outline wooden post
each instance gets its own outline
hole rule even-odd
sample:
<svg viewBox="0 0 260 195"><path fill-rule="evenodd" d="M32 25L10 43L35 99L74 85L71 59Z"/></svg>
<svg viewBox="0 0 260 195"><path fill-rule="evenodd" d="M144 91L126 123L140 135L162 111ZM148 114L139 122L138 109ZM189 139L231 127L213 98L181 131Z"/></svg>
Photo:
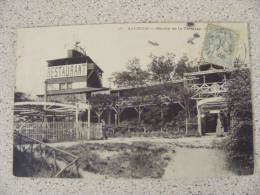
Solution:
<svg viewBox="0 0 260 195"><path fill-rule="evenodd" d="M42 159L42 148L41 144L39 144L40 152L40 156Z"/></svg>
<svg viewBox="0 0 260 195"><path fill-rule="evenodd" d="M57 172L57 168L56 157L56 152L57 151L53 150L53 154L54 164L54 168L55 174Z"/></svg>
<svg viewBox="0 0 260 195"><path fill-rule="evenodd" d="M185 131L186 129L185 133L187 136L188 132L188 122L187 117L186 115L185 124Z"/></svg>
<svg viewBox="0 0 260 195"><path fill-rule="evenodd" d="M111 111L109 107L108 110L108 124L111 125Z"/></svg>
<svg viewBox="0 0 260 195"><path fill-rule="evenodd" d="M140 124L141 120L141 115L143 111L141 107L139 105L138 107L134 107L135 111L136 110L138 114L138 121Z"/></svg>
<svg viewBox="0 0 260 195"><path fill-rule="evenodd" d="M101 119L100 121L101 115L99 114L97 114L98 118L98 123L100 123Z"/></svg>
<svg viewBox="0 0 260 195"><path fill-rule="evenodd" d="M44 106L44 110L46 110L47 94L47 83L45 80L44 85L44 102L45 102Z"/></svg>
<svg viewBox="0 0 260 195"><path fill-rule="evenodd" d="M78 116L79 108L77 104L76 106L76 112L75 116L76 128L76 139L80 138L79 137L79 133L78 130L79 132L79 127L78 122L79 124Z"/></svg>
<svg viewBox="0 0 260 195"><path fill-rule="evenodd" d="M117 118L117 114L116 112L114 116L115 118L115 126L117 126L117 121L118 123Z"/></svg>
<svg viewBox="0 0 260 195"><path fill-rule="evenodd" d="M19 137L20 150L22 153L22 136L20 134Z"/></svg>
<svg viewBox="0 0 260 195"><path fill-rule="evenodd" d="M76 173L77 177L79 177L80 176L79 171L79 167L78 160L75 161Z"/></svg>
<svg viewBox="0 0 260 195"><path fill-rule="evenodd" d="M201 115L200 110L198 105L198 101L197 104L197 114L198 128L198 132L200 136L202 135L201 124Z"/></svg>
<svg viewBox="0 0 260 195"><path fill-rule="evenodd" d="M121 111L119 111L117 115L118 122L117 122L120 127L120 117Z"/></svg>
<svg viewBox="0 0 260 195"><path fill-rule="evenodd" d="M141 123L141 113L143 112L139 110L138 113L138 122Z"/></svg>
<svg viewBox="0 0 260 195"><path fill-rule="evenodd" d="M161 119L163 119L164 115L163 110L163 105L160 106Z"/></svg>
<svg viewBox="0 0 260 195"><path fill-rule="evenodd" d="M30 162L32 162L33 158L33 143L31 143L30 146Z"/></svg>
<svg viewBox="0 0 260 195"><path fill-rule="evenodd" d="M89 103L88 112L88 127L87 136L89 140L90 138L90 132L91 118L91 107Z"/></svg>
<svg viewBox="0 0 260 195"><path fill-rule="evenodd" d="M91 119L91 109L89 105L88 112L88 127L90 127Z"/></svg>

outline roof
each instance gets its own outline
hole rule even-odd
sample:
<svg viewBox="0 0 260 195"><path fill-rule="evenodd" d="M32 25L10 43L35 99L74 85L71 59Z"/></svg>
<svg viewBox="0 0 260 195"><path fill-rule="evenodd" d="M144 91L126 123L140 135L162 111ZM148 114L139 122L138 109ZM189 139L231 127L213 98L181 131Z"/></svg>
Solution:
<svg viewBox="0 0 260 195"><path fill-rule="evenodd" d="M149 83L151 84L141 86L131 87L132 86L126 87L120 87L111 89L111 91L117 91L126 90L135 89L148 87L157 86L161 85L161 83ZM185 81L182 79L178 80L175 80L167 82L165 83L171 83L173 84L182 83Z"/></svg>
<svg viewBox="0 0 260 195"><path fill-rule="evenodd" d="M67 94L82 93L92 92L101 91L109 90L109 88L102 88L86 87L88 88L73 89L61 90L57 90L49 91L48 90L47 95L58 95ZM38 94L40 95L36 95L39 97L44 96L44 94Z"/></svg>
<svg viewBox="0 0 260 195"><path fill-rule="evenodd" d="M233 70L230 68L228 68L224 66L215 64L207 63L203 63L205 64L200 64L199 66L199 70L195 72L185 73L184 72L184 76L192 76L208 74L221 73L227 72L231 72Z"/></svg>
<svg viewBox="0 0 260 195"><path fill-rule="evenodd" d="M68 50L68 52L71 51L73 51L77 53L76 55L70 55L69 53L68 57L64 58L60 58L51 60L47 60L48 64L48 67L56 66L67 65L75 64L86 63L91 63L95 64L98 69L102 72L104 71L88 56L77 51L73 50Z"/></svg>
<svg viewBox="0 0 260 195"><path fill-rule="evenodd" d="M188 73L184 73L184 76L194 76L198 75L211 74L218 73L231 72L231 70L227 69L218 69L220 70L215 70L201 71Z"/></svg>

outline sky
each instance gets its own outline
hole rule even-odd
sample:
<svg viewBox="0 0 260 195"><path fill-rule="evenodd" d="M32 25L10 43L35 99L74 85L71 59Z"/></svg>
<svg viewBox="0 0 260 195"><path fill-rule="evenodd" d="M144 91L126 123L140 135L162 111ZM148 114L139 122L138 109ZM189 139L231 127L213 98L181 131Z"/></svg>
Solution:
<svg viewBox="0 0 260 195"><path fill-rule="evenodd" d="M135 57L140 59L140 63L144 69L151 60L149 57L150 54L157 55L164 55L169 52L176 54L176 61L185 54L191 59L199 59L201 55L206 29L208 23L195 23L192 29L187 29L187 23L138 23L136 24L115 24L66 26L52 27L26 28L18 29L16 55L17 59L16 70L16 91L21 91L32 95L43 94L44 90L44 81L47 77L47 60L67 57L67 50L73 48L76 41L80 41L80 46L84 48L87 55L91 57L96 64L104 71L103 78L103 85L109 88L109 83L108 78L111 77L112 73L124 70L127 61ZM238 46L239 50L237 55L244 56L246 62L249 62L248 45L248 31L246 23L213 23L217 25L232 29L239 34L239 41ZM193 44L187 42L192 38L195 32L201 36L193 40Z"/></svg>

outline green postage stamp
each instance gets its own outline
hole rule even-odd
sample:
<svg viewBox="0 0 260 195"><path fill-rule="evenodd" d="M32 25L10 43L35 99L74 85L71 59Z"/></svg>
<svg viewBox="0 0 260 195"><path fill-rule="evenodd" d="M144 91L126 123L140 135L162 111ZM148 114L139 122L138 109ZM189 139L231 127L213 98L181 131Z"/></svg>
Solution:
<svg viewBox="0 0 260 195"><path fill-rule="evenodd" d="M234 58L236 51L236 47L238 40L238 34L234 31L230 29L215 25L211 24L209 24L207 28L207 30L204 42L204 47L202 52L202 56L204 60L205 61L213 64L226 65L232 64L234 60Z"/></svg>

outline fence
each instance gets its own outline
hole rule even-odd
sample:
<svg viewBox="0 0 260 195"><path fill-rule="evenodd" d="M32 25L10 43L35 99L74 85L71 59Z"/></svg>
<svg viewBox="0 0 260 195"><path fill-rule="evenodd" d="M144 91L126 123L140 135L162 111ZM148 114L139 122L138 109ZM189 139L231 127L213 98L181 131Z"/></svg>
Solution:
<svg viewBox="0 0 260 195"><path fill-rule="evenodd" d="M32 166L33 162L33 159L38 159L42 161L42 162L45 161L48 165L49 170L50 174L49 177L80 177L79 171L79 167L78 163L79 157L76 156L70 153L55 147L51 146L36 139L29 137L28 137L17 132L15 132L14 135L14 148L22 153L26 156L27 156L28 160L31 164ZM41 163L42 165L43 167L43 163ZM16 175L15 171L14 174Z"/></svg>
<svg viewBox="0 0 260 195"><path fill-rule="evenodd" d="M71 122L18 122L16 123L15 124L15 130L21 134L31 138L45 142L52 142L69 141L73 141L91 139L101 139L102 137L102 124L100 123L91 123L90 127L89 128L87 122L77 122L79 123Z"/></svg>

